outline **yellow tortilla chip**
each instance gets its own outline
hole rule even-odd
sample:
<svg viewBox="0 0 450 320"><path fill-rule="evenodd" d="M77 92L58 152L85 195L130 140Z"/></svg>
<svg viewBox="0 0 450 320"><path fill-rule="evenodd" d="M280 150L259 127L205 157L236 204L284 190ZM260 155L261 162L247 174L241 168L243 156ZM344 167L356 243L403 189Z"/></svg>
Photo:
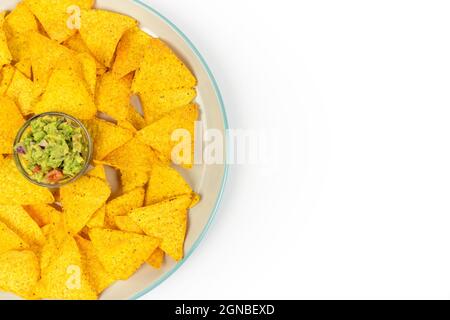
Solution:
<svg viewBox="0 0 450 320"><path fill-rule="evenodd" d="M122 187L122 190L124 193L129 192L137 188L139 188L144 187L147 183L149 179L149 173L145 171L143 171L139 169L135 169L131 168L132 169L121 169L120 171L120 175Z"/></svg>
<svg viewBox="0 0 450 320"><path fill-rule="evenodd" d="M24 2L37 18L39 20L48 36L52 39L60 43L67 39L75 33L77 28L76 22L74 21L73 26L69 28L68 23L71 17L75 15L76 12L68 10L74 6L80 9L90 9L93 4L94 0L24 0Z"/></svg>
<svg viewBox="0 0 450 320"><path fill-rule="evenodd" d="M14 65L15 68L23 74L29 79L31 79L32 75L31 64L31 60L29 59L25 59L18 62Z"/></svg>
<svg viewBox="0 0 450 320"><path fill-rule="evenodd" d="M72 56L68 59L61 59L52 73L47 86L41 100L36 104L34 109L35 113L40 113L52 111L64 112L80 119L92 119L95 115L97 111L93 98L85 82L82 72L81 65Z"/></svg>
<svg viewBox="0 0 450 320"><path fill-rule="evenodd" d="M38 32L38 25L36 20L33 14L29 9L24 3L19 3L12 12L11 12L6 16L5 21L4 27L8 38L16 36L16 35L26 33L32 31Z"/></svg>
<svg viewBox="0 0 450 320"><path fill-rule="evenodd" d="M10 84L15 72L15 68L11 65L7 65L0 69L0 80L1 78L0 87L0 95L4 95L9 87Z"/></svg>
<svg viewBox="0 0 450 320"><path fill-rule="evenodd" d="M90 133L94 143L94 160L102 160L109 154L115 150L122 146L133 138L133 134L130 130L125 129L106 121L99 119L92 119L86 123L88 129Z"/></svg>
<svg viewBox="0 0 450 320"><path fill-rule="evenodd" d="M54 241L50 241L43 249L43 253L46 258L46 262L43 266L41 257L41 278L37 285L35 291L38 297L49 299L78 300L92 300L97 299L97 294L89 283L84 269L85 265L82 258L76 242L71 236L65 234L58 242Z"/></svg>
<svg viewBox="0 0 450 320"><path fill-rule="evenodd" d="M53 223L60 217L61 213L53 207L49 205L42 204L40 205L33 205L25 206L24 208L31 217L38 225L38 226L42 228L43 226L48 225Z"/></svg>
<svg viewBox="0 0 450 320"><path fill-rule="evenodd" d="M25 249L29 247L27 243L9 228L8 229L7 225L2 222L0 222L0 254L2 254L8 251L13 250L20 250Z"/></svg>
<svg viewBox="0 0 450 320"><path fill-rule="evenodd" d="M98 258L95 251L94 247L91 242L77 235L75 238L82 256L82 260L86 271L87 278L89 282L96 292L100 294L116 280L105 270L105 269Z"/></svg>
<svg viewBox="0 0 450 320"><path fill-rule="evenodd" d="M42 246L45 242L45 238L39 226L21 206L3 205L0 208L0 221L7 225L9 229L10 229L23 239L25 242L31 246Z"/></svg>
<svg viewBox="0 0 450 320"><path fill-rule="evenodd" d="M198 106L194 104L176 109L170 112L162 119L146 127L137 133L137 137L138 139L159 153L159 155L162 161L170 161L170 160L187 168L191 168L193 164L194 150L194 141L195 121L197 120L199 113ZM186 143L190 143L191 154L186 156L187 160L183 160L184 156L172 151L181 141L172 141L172 135L180 130L184 130L180 133L190 133L186 138L189 139Z"/></svg>
<svg viewBox="0 0 450 320"><path fill-rule="evenodd" d="M82 38L94 56L106 67L110 67L119 41L125 32L137 25L137 22L133 19L127 16L112 12L103 10L83 10L81 17L81 24L80 33Z"/></svg>
<svg viewBox="0 0 450 320"><path fill-rule="evenodd" d="M98 110L110 116L116 120L126 120L128 116L130 106L131 86L132 76L127 76L123 78L117 78L110 72L104 74L100 79L96 94L96 102Z"/></svg>
<svg viewBox="0 0 450 320"><path fill-rule="evenodd" d="M43 204L54 203L54 198L51 192L47 189L32 184L23 177L17 169L14 162L11 158L6 158L4 159L0 159L0 184L2 185L2 189L0 193L0 205L22 205Z"/></svg>
<svg viewBox="0 0 450 320"><path fill-rule="evenodd" d="M192 208L196 206L201 200L201 196L198 194L196 194L195 191L192 195L192 201L190 205L190 208Z"/></svg>
<svg viewBox="0 0 450 320"><path fill-rule="evenodd" d="M97 256L100 261L105 268L107 272L117 279L125 280L135 273L138 269L160 244L160 240L156 238L137 234L105 229L91 229L89 234Z"/></svg>
<svg viewBox="0 0 450 320"><path fill-rule="evenodd" d="M10 84L5 94L16 102L20 109L22 114L25 116L29 115L33 113L33 107L39 95L39 91L33 82L18 70L16 70Z"/></svg>
<svg viewBox="0 0 450 320"><path fill-rule="evenodd" d="M0 154L13 154L13 146L16 134L23 124L24 120L19 110L14 101L7 97L0 96Z"/></svg>
<svg viewBox="0 0 450 320"><path fill-rule="evenodd" d="M150 124L162 118L166 114L173 110L191 103L196 98L196 90L191 88L185 88L160 91L151 91L144 87L139 94L140 99L142 106L146 123Z"/></svg>
<svg viewBox="0 0 450 320"><path fill-rule="evenodd" d="M82 230L82 229L88 222L96 211L102 207L106 202L110 195L111 191L108 184L104 181L95 177L84 176L74 182L64 186L60 189L61 201L65 221L69 232L75 234Z"/></svg>
<svg viewBox="0 0 450 320"><path fill-rule="evenodd" d="M143 235L145 234L143 231L130 217L126 216L115 216L114 219L115 226L121 231L135 233Z"/></svg>
<svg viewBox="0 0 450 320"><path fill-rule="evenodd" d="M157 165L153 167L150 177L149 183L147 188L145 204L150 205L182 195L192 195L193 191L189 185L179 173L174 169L168 166Z"/></svg>
<svg viewBox="0 0 450 320"><path fill-rule="evenodd" d="M134 209L142 206L144 202L145 192L144 188L137 188L107 203L106 208L106 215L105 222L107 227L114 227L114 217L119 216L127 215L130 211Z"/></svg>
<svg viewBox="0 0 450 320"><path fill-rule="evenodd" d="M76 55L77 59L80 61L84 78L92 96L94 96L95 95L97 79L97 71L96 62L94 58L89 54L85 53L80 53Z"/></svg>
<svg viewBox="0 0 450 320"><path fill-rule="evenodd" d="M125 32L120 41L117 48L116 57L113 65L112 70L116 77L121 78L138 69L146 51L150 48L153 38L137 27L135 27Z"/></svg>
<svg viewBox="0 0 450 320"><path fill-rule="evenodd" d="M39 279L40 275L39 263L38 259L34 253L30 251L10 251L0 255L0 290L10 292L27 299L33 299L33 290Z"/></svg>
<svg viewBox="0 0 450 320"><path fill-rule="evenodd" d="M128 109L127 121L131 123L135 129L139 130L143 129L146 125L145 119L142 116L134 107L130 105Z"/></svg>
<svg viewBox="0 0 450 320"><path fill-rule="evenodd" d="M102 228L106 225L105 224L106 206L103 206L95 212L87 224L87 227L92 228L97 228L95 227Z"/></svg>
<svg viewBox="0 0 450 320"><path fill-rule="evenodd" d="M170 48L159 39L155 39L152 43L151 47L147 51L134 78L132 89L136 93L141 93L145 90L158 91L183 88L192 88L196 86L197 81L190 71L178 57L174 54Z"/></svg>
<svg viewBox="0 0 450 320"><path fill-rule="evenodd" d="M31 58L30 45L30 40L27 32L22 34L17 34L14 36L7 39L8 42L8 46L12 56L13 61L19 61L26 60Z"/></svg>
<svg viewBox="0 0 450 320"><path fill-rule="evenodd" d="M187 210L192 200L190 195L185 195L177 198L158 203L147 207L135 209L128 215L135 223L139 225L146 234L154 237L162 239L160 248L171 257L178 261L182 259L184 254L184 241L186 233L187 223Z"/></svg>
<svg viewBox="0 0 450 320"><path fill-rule="evenodd" d="M6 34L3 27L4 23L4 13L0 15L0 67L9 64L12 60L12 56L10 51L8 45Z"/></svg>
<svg viewBox="0 0 450 320"><path fill-rule="evenodd" d="M71 37L65 41L63 45L72 50L78 53L82 53L90 55L96 62L96 68L98 69L105 70L105 68L92 54L89 49L84 42L79 32L77 32Z"/></svg>
<svg viewBox="0 0 450 320"><path fill-rule="evenodd" d="M164 262L164 258L165 254L164 251L159 248L157 248L146 262L151 266L159 270Z"/></svg>
<svg viewBox="0 0 450 320"><path fill-rule="evenodd" d="M92 177L96 177L102 180L106 181L106 174L105 169L103 165L96 165L93 169L88 172L87 175Z"/></svg>
<svg viewBox="0 0 450 320"><path fill-rule="evenodd" d="M119 120L117 123L118 126L122 128L126 129L130 131L134 134L137 133L137 129L129 122L125 120Z"/></svg>

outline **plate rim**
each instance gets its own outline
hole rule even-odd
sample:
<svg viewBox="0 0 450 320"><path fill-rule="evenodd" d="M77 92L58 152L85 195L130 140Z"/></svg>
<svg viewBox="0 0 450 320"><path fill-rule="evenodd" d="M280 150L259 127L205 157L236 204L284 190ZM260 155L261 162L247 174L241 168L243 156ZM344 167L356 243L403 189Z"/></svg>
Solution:
<svg viewBox="0 0 450 320"><path fill-rule="evenodd" d="M136 300L140 298L155 289L181 268L201 243L208 231L216 216L221 203L228 178L229 169L229 165L227 157L228 153L229 139L227 132L229 128L229 124L222 95L216 80L211 70L206 61L194 44L175 24L147 3L141 0L133 0L133 2L150 11L156 15L169 25L183 40L191 49L197 57L205 69L212 84L218 101L219 101L220 109L222 115L225 132L224 139L225 150L224 165L224 173L222 178L220 190L217 196L216 202L213 208L209 218L205 226L199 236L190 249L185 255L185 257L180 261L169 271L146 288L131 296L128 300Z"/></svg>

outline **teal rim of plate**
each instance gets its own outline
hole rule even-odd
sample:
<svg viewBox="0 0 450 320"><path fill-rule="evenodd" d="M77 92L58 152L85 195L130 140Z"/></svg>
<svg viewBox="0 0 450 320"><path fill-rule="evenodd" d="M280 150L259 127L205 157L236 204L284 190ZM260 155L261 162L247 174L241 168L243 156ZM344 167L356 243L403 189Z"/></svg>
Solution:
<svg viewBox="0 0 450 320"><path fill-rule="evenodd" d="M221 188L216 200L215 204L209 219L206 225L198 238L182 260L177 263L173 268L163 275L155 282L145 289L132 296L129 300L137 300L157 287L161 284L177 271L189 258L201 243L210 227L218 211L224 192L227 180L229 168L227 155L224 160L224 172L221 184ZM212 83L221 108L221 112L223 119L225 130L229 130L229 126L223 99L219 87L211 70L202 55L188 37L173 23L170 20L146 3L140 0L132 0L135 2L156 15L164 21L176 32L180 35L193 51L204 67L208 74L209 78ZM225 149L227 152L229 144L228 141L229 137L225 131Z"/></svg>

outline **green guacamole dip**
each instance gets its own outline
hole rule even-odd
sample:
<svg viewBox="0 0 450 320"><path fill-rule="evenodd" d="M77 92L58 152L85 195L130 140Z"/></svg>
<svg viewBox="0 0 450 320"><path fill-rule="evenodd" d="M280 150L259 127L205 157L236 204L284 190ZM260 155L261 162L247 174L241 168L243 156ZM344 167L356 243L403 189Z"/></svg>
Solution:
<svg viewBox="0 0 450 320"><path fill-rule="evenodd" d="M20 142L15 146L15 150L19 156L23 166L29 176L34 180L41 183L56 184L64 180L72 178L81 172L86 164L85 156L87 152L88 144L82 133L82 129L74 124L72 121L61 116L49 116L51 115L37 118L31 121L28 129L24 134Z"/></svg>

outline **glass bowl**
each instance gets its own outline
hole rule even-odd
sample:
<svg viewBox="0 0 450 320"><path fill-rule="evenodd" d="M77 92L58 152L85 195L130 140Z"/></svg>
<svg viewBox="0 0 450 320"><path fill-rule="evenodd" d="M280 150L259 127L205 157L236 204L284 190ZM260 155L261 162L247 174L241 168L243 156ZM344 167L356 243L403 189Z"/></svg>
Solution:
<svg viewBox="0 0 450 320"><path fill-rule="evenodd" d="M49 188L58 188L74 181L84 175L89 168L92 159L93 151L93 145L92 140L88 131L81 121L67 114L60 112L45 112L47 113L38 114L27 120L17 134L14 142L13 149L14 160L19 171L28 181L39 186ZM32 121L45 116L54 116L63 118L70 123L70 125L76 128L80 128L84 139L87 143L86 152L82 155L85 161L84 167L82 169L77 175L61 180L54 184L36 181L31 177L29 172L26 168L23 160L18 152L17 152L15 147L21 142L24 135L30 127Z"/></svg>

